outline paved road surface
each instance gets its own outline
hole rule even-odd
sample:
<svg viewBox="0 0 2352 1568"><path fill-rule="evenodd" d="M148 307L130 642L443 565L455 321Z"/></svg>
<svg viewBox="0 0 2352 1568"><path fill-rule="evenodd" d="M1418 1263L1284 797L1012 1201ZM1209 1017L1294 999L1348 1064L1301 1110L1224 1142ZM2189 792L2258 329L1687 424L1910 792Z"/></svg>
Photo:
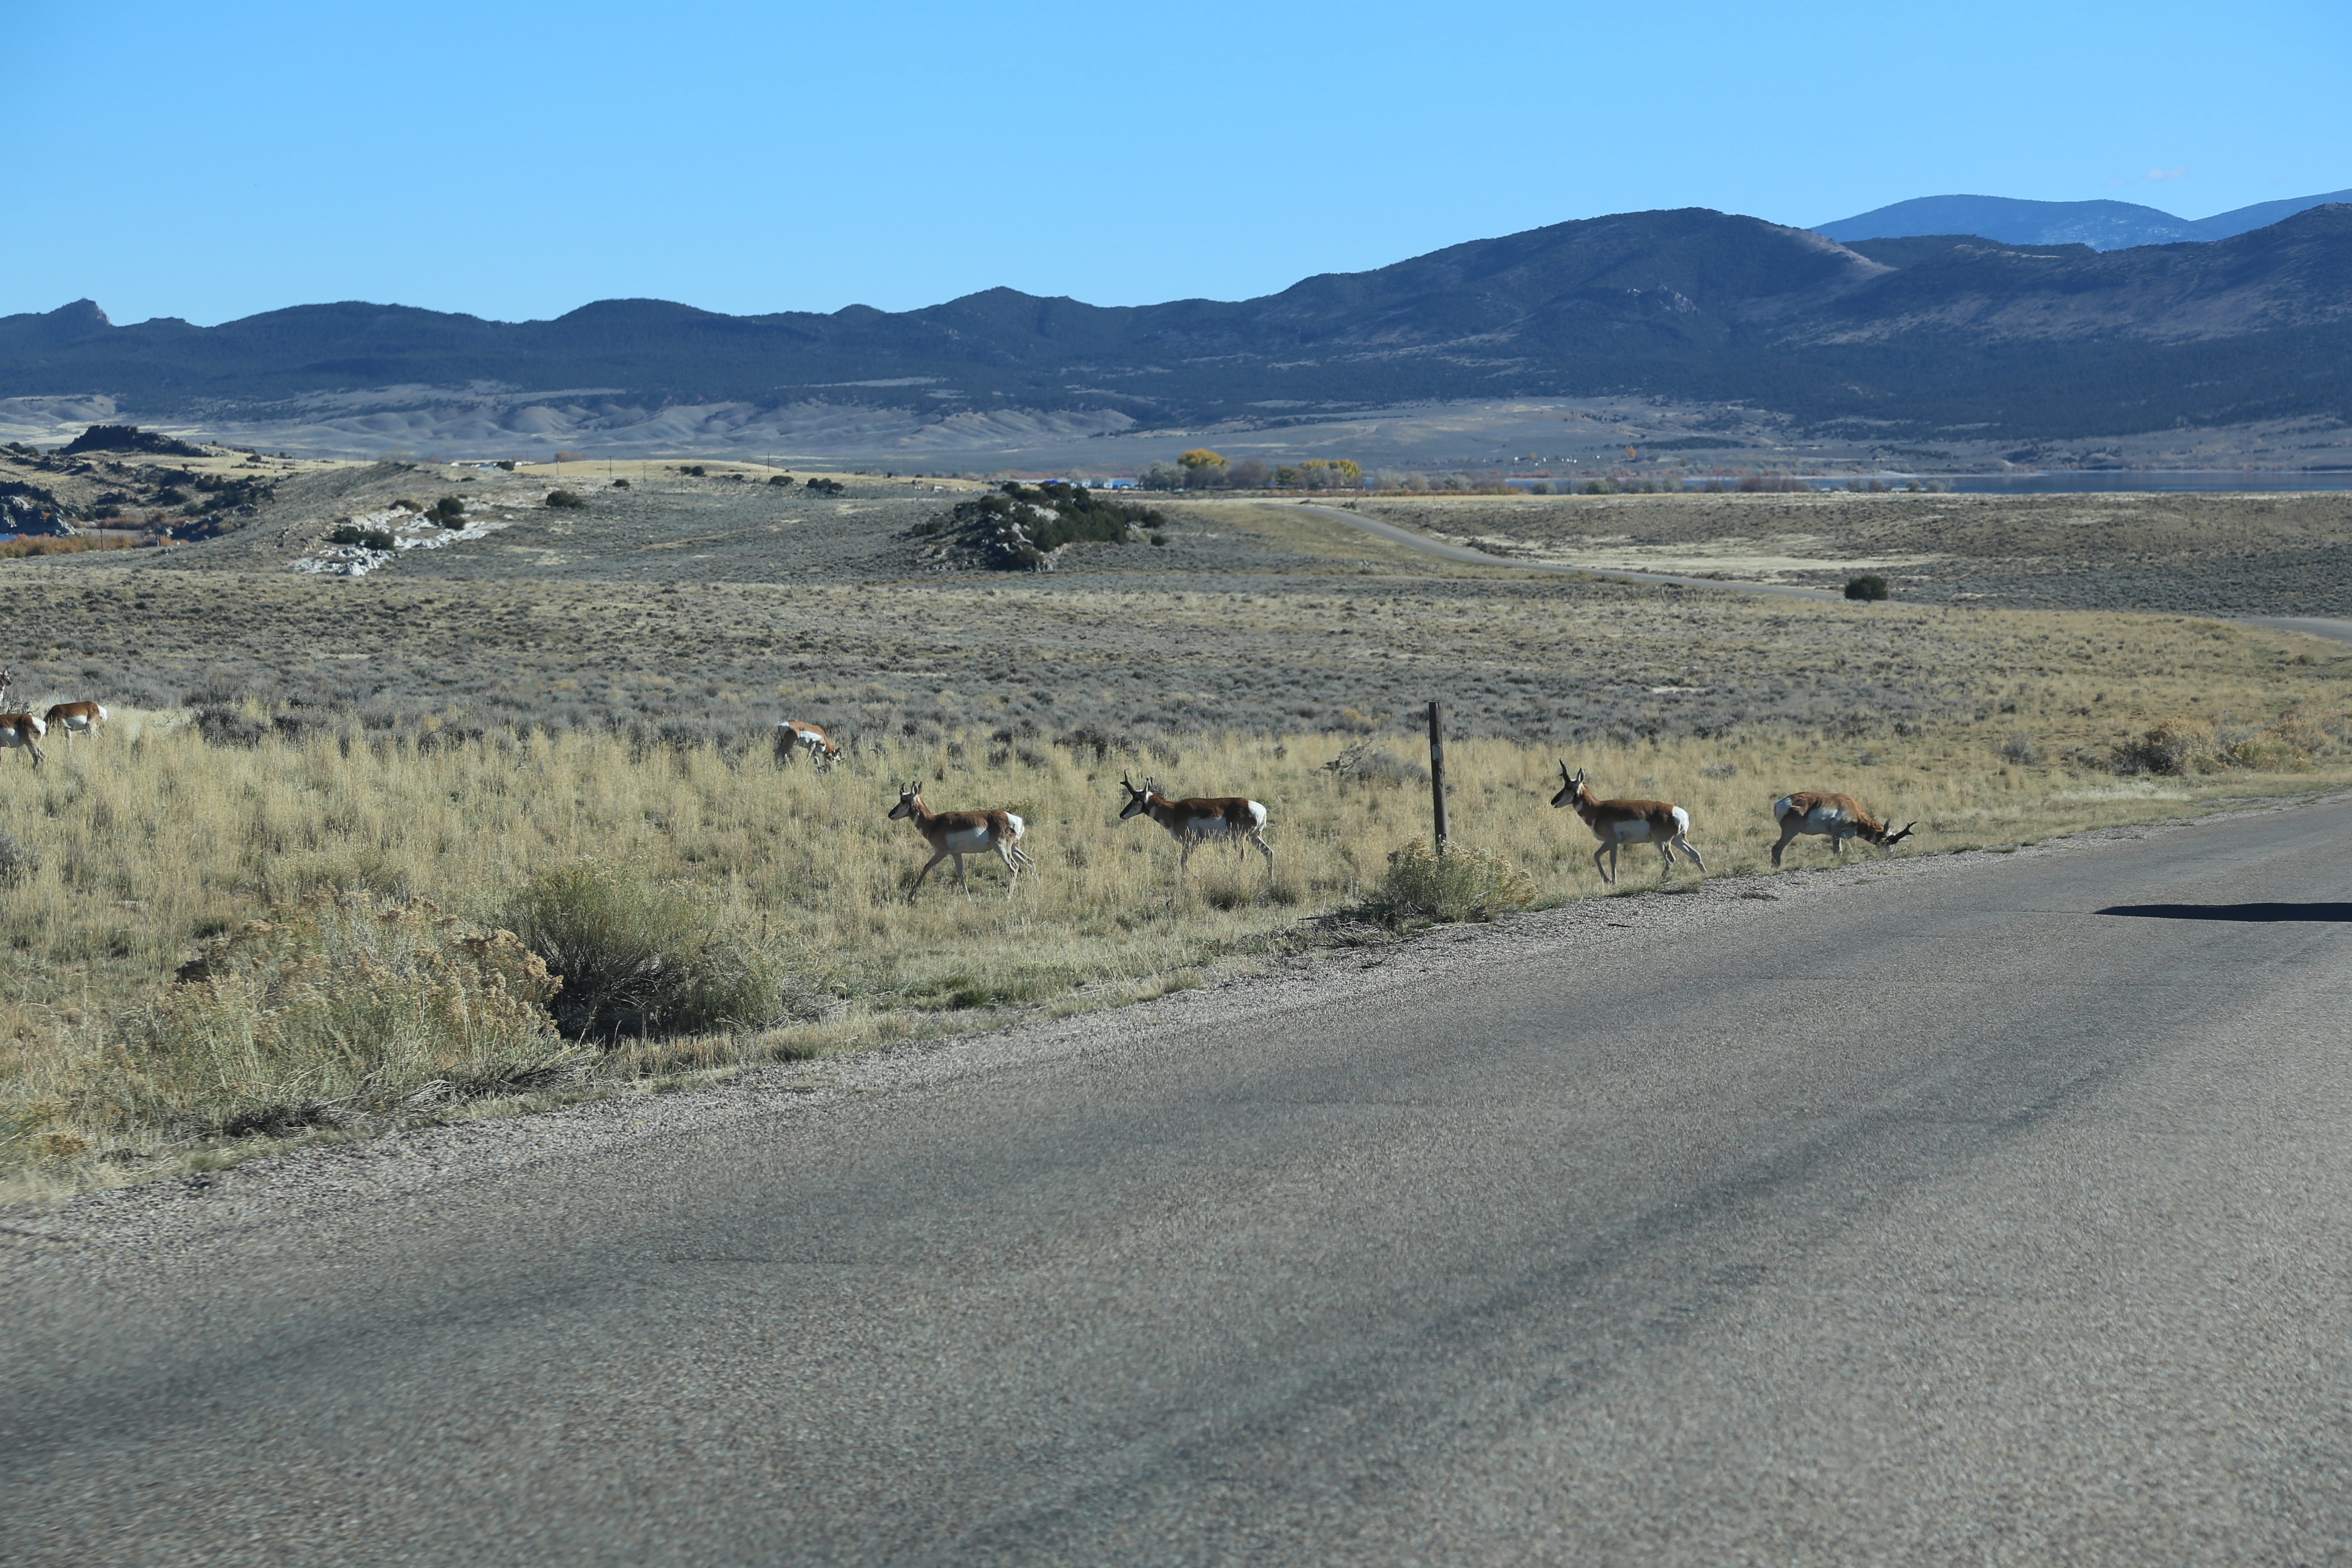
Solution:
<svg viewBox="0 0 2352 1568"><path fill-rule="evenodd" d="M677 1121L603 1154L468 1173L234 1223L200 1246L22 1247L0 1278L0 1559L12 1563L2319 1563L2352 1550L2352 806L2345 801L2081 847L1711 885L1702 896L1603 901L1176 1002L1058 1026L1077 1046L918 1089Z"/></svg>

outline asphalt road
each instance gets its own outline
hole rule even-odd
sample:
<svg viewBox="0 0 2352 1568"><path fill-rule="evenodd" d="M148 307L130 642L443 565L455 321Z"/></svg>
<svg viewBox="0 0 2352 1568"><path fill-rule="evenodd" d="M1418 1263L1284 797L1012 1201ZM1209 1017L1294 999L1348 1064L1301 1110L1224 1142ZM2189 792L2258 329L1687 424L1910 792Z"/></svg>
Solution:
<svg viewBox="0 0 2352 1568"><path fill-rule="evenodd" d="M371 1197L353 1149L303 1204L225 1216L190 1243L162 1209L142 1242L33 1247L0 1275L0 1559L12 1563L2321 1563L2352 1549L2352 806L2337 802L2083 846L1713 884L1701 895L1601 901L1053 1028L1058 1047L870 1095L729 1097L572 1156L468 1167L467 1132L419 1146L438 1173ZM192 1213L236 1199L235 1180L173 1198Z"/></svg>

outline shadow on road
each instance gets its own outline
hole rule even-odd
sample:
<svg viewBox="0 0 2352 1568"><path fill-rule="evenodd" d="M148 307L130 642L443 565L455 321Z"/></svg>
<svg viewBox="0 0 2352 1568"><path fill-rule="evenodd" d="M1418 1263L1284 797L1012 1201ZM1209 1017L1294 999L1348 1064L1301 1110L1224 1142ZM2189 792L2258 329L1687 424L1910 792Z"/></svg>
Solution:
<svg viewBox="0 0 2352 1568"><path fill-rule="evenodd" d="M2352 922L2352 902L2334 901L2307 903L2260 902L2228 904L2155 904L2110 906L2095 912L2105 915L2156 919L2197 921Z"/></svg>

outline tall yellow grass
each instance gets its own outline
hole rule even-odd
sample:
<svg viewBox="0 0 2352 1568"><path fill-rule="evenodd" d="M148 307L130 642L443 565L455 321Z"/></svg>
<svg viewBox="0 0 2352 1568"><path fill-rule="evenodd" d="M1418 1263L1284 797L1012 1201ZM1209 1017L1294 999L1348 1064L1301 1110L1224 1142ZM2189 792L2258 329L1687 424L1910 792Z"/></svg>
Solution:
<svg viewBox="0 0 2352 1568"><path fill-rule="evenodd" d="M0 768L0 821L39 866L0 889L0 932L7 946L0 1026L0 1163L65 1153L146 1157L162 1145L77 1121L121 1018L154 1002L197 941L326 888L425 900L485 927L520 882L551 865L594 858L679 884L790 971L803 997L829 998L835 1023L790 1026L754 1037L637 1047L637 1067L798 1051L840 1037L839 1015L907 1021L979 1006L1133 994L1360 899L1381 877L1389 852L1428 831L1427 784L1328 773L1349 737L1202 735L1164 743L1150 756L995 752L978 731L940 745L869 744L828 771L713 750L643 750L585 732L431 749L320 737L229 749L152 724L138 735L53 749L47 769ZM2166 816L2197 795L2280 787L2260 774L2146 781L2000 761L1996 729L1965 727L1908 737L1699 739L1584 748L1565 761L1590 769L1600 794L1661 796L1685 805L1712 875L1766 871L1773 797L1795 787L1838 787L1921 828L1906 853L2020 842L2090 826ZM1559 754L1499 740L1460 740L1448 746L1452 832L1523 871L1538 902L1599 893L1591 836L1570 813L1550 810ZM993 858L972 861L964 889L940 869L910 905L906 889L929 851L909 826L887 820L898 781L919 777L931 807L1003 806L1024 816L1033 867L1011 890ZM1149 820L1117 821L1124 771L1180 794L1247 793L1267 804L1276 867L1203 848L1180 889L1174 843ZM1626 857L1625 890L1657 885L1656 856L1640 849ZM1803 840L1790 865L1828 860L1817 840ZM1417 765L1416 745L1393 741L1388 753ZM2340 778L2333 760L2295 787Z"/></svg>

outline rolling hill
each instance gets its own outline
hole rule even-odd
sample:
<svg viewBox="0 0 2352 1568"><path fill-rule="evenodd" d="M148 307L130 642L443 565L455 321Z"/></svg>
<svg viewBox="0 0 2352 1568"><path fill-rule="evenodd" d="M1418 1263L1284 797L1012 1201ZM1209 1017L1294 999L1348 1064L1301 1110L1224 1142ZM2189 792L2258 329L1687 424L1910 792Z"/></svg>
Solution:
<svg viewBox="0 0 2352 1568"><path fill-rule="evenodd" d="M359 302L296 307L204 329L169 319L116 327L87 300L47 313L0 317L0 396L109 393L125 408L147 411L281 404L375 388L388 404L469 388L533 388L687 403L837 403L960 415L1093 409L1150 426L1215 418L1276 419L1399 402L1621 393L1753 403L1822 427L1856 420L1888 433L1967 426L1999 438L2088 436L2299 415L2342 417L2352 391L2352 205L2328 205L2230 238L2101 250L2085 244L2021 245L1960 232L1838 244L1820 234L1699 208L1619 215L1466 243L1365 273L1320 275L1259 300L1106 308L998 288L919 310L728 316L658 300L600 300L553 321L516 323Z"/></svg>

